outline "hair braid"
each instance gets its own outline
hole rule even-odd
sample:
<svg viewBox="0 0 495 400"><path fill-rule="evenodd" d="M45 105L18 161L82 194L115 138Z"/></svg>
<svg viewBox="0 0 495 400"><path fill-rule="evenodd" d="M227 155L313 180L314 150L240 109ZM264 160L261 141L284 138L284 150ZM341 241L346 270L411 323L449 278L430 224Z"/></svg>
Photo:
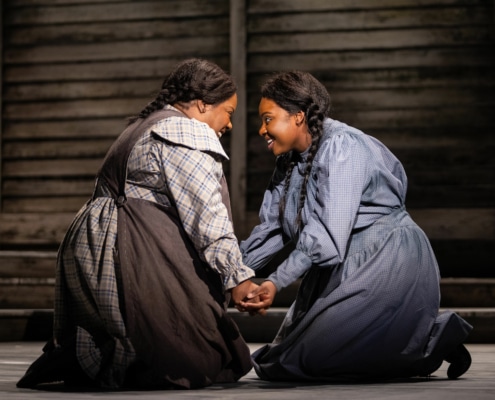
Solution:
<svg viewBox="0 0 495 400"><path fill-rule="evenodd" d="M296 164L294 153L291 153L291 157L288 157L287 162L287 168L285 176L284 192L282 197L280 198L279 205L279 217L282 221L285 208L287 195L290 183L292 172Z"/></svg>
<svg viewBox="0 0 495 400"><path fill-rule="evenodd" d="M308 110L307 115L308 123L308 127L311 133L312 141L308 154L306 167L304 173L304 177L299 199L297 216L296 221L297 225L301 227L302 221L301 215L307 194L307 186L311 172L314 158L318 150L323 127L324 114L318 112L319 107L317 104L313 104Z"/></svg>

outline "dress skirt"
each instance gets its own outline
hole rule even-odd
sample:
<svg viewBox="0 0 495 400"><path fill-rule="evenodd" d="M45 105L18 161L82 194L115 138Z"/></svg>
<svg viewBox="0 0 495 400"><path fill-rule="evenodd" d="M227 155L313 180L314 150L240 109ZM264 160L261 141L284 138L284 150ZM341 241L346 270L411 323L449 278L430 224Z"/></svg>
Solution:
<svg viewBox="0 0 495 400"><path fill-rule="evenodd" d="M90 201L81 209L68 230L59 250L57 265L57 282L54 321L54 339L45 346L44 353L29 369L19 386L26 387L55 381L96 386L108 389L133 388L139 389L198 388L221 382L235 382L252 368L249 349L226 310L229 298L223 293L220 277L201 260L179 221L175 208L140 199L130 198L119 206L111 197L101 196Z"/></svg>
<svg viewBox="0 0 495 400"><path fill-rule="evenodd" d="M438 266L429 242L423 231L416 225L405 210L401 209L379 219L375 223L352 234L346 258L343 263L334 268L319 268L315 266L307 272L302 281L295 301L288 312L273 342L261 348L253 354L254 366L257 373L263 380L300 380L323 381L386 379L421 375L437 368L446 355L465 340L472 327L456 314L448 311L438 315L440 299Z"/></svg>

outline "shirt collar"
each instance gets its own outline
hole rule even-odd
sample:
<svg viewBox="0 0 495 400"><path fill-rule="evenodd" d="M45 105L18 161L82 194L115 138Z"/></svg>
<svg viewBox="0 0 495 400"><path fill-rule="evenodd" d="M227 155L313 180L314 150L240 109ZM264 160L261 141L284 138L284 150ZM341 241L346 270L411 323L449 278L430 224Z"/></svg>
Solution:
<svg viewBox="0 0 495 400"><path fill-rule="evenodd" d="M214 131L207 124L194 119L188 118L185 114L184 117L177 116L173 116L159 122L152 127L152 130L158 135L168 141L177 144L193 149L202 151L215 153L227 160L229 159L222 146L219 139ZM170 105L165 105L164 110L180 111Z"/></svg>

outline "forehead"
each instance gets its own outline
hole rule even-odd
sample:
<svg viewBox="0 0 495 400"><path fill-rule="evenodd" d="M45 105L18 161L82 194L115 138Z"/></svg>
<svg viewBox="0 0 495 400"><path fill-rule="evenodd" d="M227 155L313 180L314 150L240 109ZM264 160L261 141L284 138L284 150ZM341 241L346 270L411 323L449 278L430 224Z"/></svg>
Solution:
<svg viewBox="0 0 495 400"><path fill-rule="evenodd" d="M282 110L273 100L266 98L262 97L259 104L259 114L262 115L266 113L273 113L278 112Z"/></svg>
<svg viewBox="0 0 495 400"><path fill-rule="evenodd" d="M236 108L237 104L237 94L235 94L221 104L225 107L230 107L234 109Z"/></svg>

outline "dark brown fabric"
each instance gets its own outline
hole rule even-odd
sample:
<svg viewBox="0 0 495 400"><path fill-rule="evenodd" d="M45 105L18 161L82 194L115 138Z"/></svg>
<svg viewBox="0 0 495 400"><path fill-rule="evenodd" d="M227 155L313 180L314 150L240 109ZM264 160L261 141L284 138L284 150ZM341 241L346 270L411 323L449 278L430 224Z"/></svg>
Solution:
<svg viewBox="0 0 495 400"><path fill-rule="evenodd" d="M142 365L132 378L133 384L146 387L162 385L166 381L185 388L202 387L218 381L235 381L250 370L251 364L249 351L237 328L225 311L220 279L217 274L212 271L200 260L172 210L146 201L130 198L119 210L118 241L126 308L126 325L139 360Z"/></svg>
<svg viewBox="0 0 495 400"><path fill-rule="evenodd" d="M128 373L127 384L144 388L167 387L199 388L216 382L231 382L237 380L251 369L251 360L249 350L236 325L226 313L227 300L223 294L220 277L201 260L181 225L175 209L141 199L125 198L125 181L127 160L133 146L146 129L159 120L172 114L166 111L154 113L145 120L134 124L125 131L110 150L99 174L111 187L118 205L118 250L122 282L125 300L125 319L128 332L136 352L138 361ZM224 201L230 215L230 205L225 179L222 183Z"/></svg>

